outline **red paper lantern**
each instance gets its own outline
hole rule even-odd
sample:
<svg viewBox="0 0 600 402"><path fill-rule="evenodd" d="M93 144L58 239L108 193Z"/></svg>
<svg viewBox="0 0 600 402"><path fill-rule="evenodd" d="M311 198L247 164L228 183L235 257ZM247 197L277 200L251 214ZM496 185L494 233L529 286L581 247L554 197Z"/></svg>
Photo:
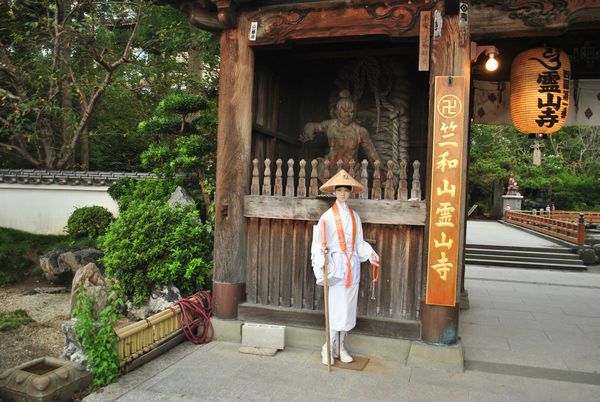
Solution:
<svg viewBox="0 0 600 402"><path fill-rule="evenodd" d="M510 104L512 121L517 130L527 134L550 134L559 130L566 122L570 97L569 91L571 71L569 56L557 48L542 47L528 50L519 54L513 61L511 69L511 85Z"/></svg>

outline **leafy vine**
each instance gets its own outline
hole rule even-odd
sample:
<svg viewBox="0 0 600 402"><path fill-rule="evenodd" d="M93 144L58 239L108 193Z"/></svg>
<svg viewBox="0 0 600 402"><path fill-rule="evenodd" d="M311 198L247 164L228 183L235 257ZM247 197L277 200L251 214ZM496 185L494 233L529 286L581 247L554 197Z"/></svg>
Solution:
<svg viewBox="0 0 600 402"><path fill-rule="evenodd" d="M75 331L86 355L94 377L92 387L97 388L116 381L119 377L119 357L115 346L118 340L113 327L119 316L117 310L122 301L111 294L109 305L100 312L98 323L94 319L92 298L87 293L85 287L81 286L75 290L76 302L73 315L77 320L75 324Z"/></svg>

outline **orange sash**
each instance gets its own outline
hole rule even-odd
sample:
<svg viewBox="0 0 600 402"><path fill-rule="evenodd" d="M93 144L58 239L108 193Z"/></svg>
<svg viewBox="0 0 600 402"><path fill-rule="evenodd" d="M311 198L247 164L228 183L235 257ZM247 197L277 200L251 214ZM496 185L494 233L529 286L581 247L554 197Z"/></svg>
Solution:
<svg viewBox="0 0 600 402"><path fill-rule="evenodd" d="M336 225L337 232L341 250L342 250L347 258L347 264L348 272L346 282L346 288L350 288L352 283L352 277L351 258L355 248L356 232L356 224L354 214L352 209L348 207L351 218L352 224L352 250L348 254L344 231L338 207L337 206L337 202L333 204L332 208Z"/></svg>

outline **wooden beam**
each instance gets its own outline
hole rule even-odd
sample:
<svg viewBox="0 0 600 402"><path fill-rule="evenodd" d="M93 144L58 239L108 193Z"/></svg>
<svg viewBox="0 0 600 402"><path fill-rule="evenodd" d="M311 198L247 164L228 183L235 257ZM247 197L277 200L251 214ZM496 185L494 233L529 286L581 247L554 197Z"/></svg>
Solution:
<svg viewBox="0 0 600 402"><path fill-rule="evenodd" d="M192 25L200 29L212 32L218 32L231 27L231 26L219 19L218 14L217 7L209 2L201 3L188 0L183 1L173 0L159 0L157 4L168 4L179 10L186 15Z"/></svg>
<svg viewBox="0 0 600 402"><path fill-rule="evenodd" d="M253 130L257 132L280 140L292 145L296 145L301 146L302 144L300 140L283 133L276 131L270 129L254 122L253 126Z"/></svg>
<svg viewBox="0 0 600 402"><path fill-rule="evenodd" d="M600 3L596 0L574 0L552 1L526 0L471 0L470 14L471 32L472 39L476 40L483 39L493 39L523 36L544 36L560 34L569 29L582 25L591 27L600 22Z"/></svg>
<svg viewBox="0 0 600 402"><path fill-rule="evenodd" d="M252 120L253 67L254 63L252 50L248 46L248 37L244 34L248 25L242 17L239 22L239 29L225 30L221 35L221 55L219 95L216 182L215 205L214 268L214 281L230 284L245 283L246 253L246 221L243 210L244 206L243 200L249 178Z"/></svg>
<svg viewBox="0 0 600 402"><path fill-rule="evenodd" d="M437 105L433 105L435 76L463 76L466 84L462 98L462 105L469 105L470 59L470 43L469 32L461 32L459 16L443 17L442 35L432 40L432 52L430 82L429 143L428 168L430 181L432 176L431 172L439 161L432 160L432 147L434 143L434 132L439 131L440 127L434 127L434 111ZM422 335L424 341L436 344L454 344L458 338L458 306L450 307L422 303L422 311L423 330ZM456 209L459 221L453 224L460 226L459 237L453 246L459 249L457 260L453 261L454 269L462 269L459 263L463 259L466 221L464 219L465 214L467 154L468 138L464 138L458 159L459 167L462 171L460 183L452 183L456 185L457 203L452 207ZM468 127L468 113L464 113L463 127ZM429 255L433 251L428 247L425 267L428 267ZM429 208L431 200L431 190L427 195ZM463 129L459 134L463 136L469 136ZM437 215L428 217L429 221L437 219ZM428 244L431 234L428 230L426 237ZM461 290L459 284L455 283L457 290ZM460 278L460 272L455 276Z"/></svg>
<svg viewBox="0 0 600 402"><path fill-rule="evenodd" d="M244 214L246 218L257 218L290 219L316 221L331 205L331 201L326 199L296 198L281 196L268 196L246 195L244 199ZM360 215L362 223L401 225L410 225L421 226L425 225L426 205L425 201L372 200L351 199L347 203Z"/></svg>
<svg viewBox="0 0 600 402"><path fill-rule="evenodd" d="M436 7L438 3L422 0L407 2L403 0L394 0L387 2L367 2L363 4L356 2L317 2L309 4L297 4L267 7L252 15L249 20L258 22L257 40L250 43L254 45L264 45L281 44L288 40L297 40L350 37L379 37L384 36L392 38L401 37L418 37L419 33L418 20L419 13L423 10L430 10Z"/></svg>
<svg viewBox="0 0 600 402"><path fill-rule="evenodd" d="M317 328L324 328L324 311L306 310L301 309L267 306L247 303L239 304L239 319L254 322ZM395 338L410 339L415 340L420 339L421 325L420 321L402 320L398 320L359 316L357 318L357 324L353 332Z"/></svg>

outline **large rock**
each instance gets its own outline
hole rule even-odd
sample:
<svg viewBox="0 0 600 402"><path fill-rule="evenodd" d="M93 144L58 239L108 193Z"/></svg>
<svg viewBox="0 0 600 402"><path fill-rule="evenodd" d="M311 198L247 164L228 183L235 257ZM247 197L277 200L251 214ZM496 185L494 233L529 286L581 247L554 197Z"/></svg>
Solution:
<svg viewBox="0 0 600 402"><path fill-rule="evenodd" d="M593 245L593 249L595 252L598 259L600 259L600 242L599 244L595 244Z"/></svg>
<svg viewBox="0 0 600 402"><path fill-rule="evenodd" d="M174 208L177 206L195 205L195 201L182 187L178 186L174 191L168 201L168 205L172 208Z"/></svg>
<svg viewBox="0 0 600 402"><path fill-rule="evenodd" d="M50 282L54 282L65 279L66 276L72 272L70 267L66 264L59 264L58 260L60 256L64 253L71 252L73 249L66 249L60 248L51 251L44 255L40 257L40 266L44 273L46 277Z"/></svg>
<svg viewBox="0 0 600 402"><path fill-rule="evenodd" d="M71 313L75 305L75 292L78 287L83 286L86 290L87 294L92 298L93 304L93 314L96 319L98 319L101 312L108 304L108 289L107 282L97 266L94 263L90 262L75 273L71 288L71 297L70 299Z"/></svg>
<svg viewBox="0 0 600 402"><path fill-rule="evenodd" d="M77 339L75 328L75 324L77 320L73 318L68 321L63 322L61 326L62 331L65 336L65 343L62 354L61 353L60 358L72 361L89 368L87 365L87 356L83 350L81 343Z"/></svg>
<svg viewBox="0 0 600 402"><path fill-rule="evenodd" d="M99 266L98 260L104 255L100 250L93 248L84 248L86 249L74 250L66 252L59 255L57 259L57 262L60 268L65 271L70 270L74 273L82 267L90 263L94 263Z"/></svg>
<svg viewBox="0 0 600 402"><path fill-rule="evenodd" d="M94 248L76 249L65 249L61 248L49 252L40 258L40 265L47 279L51 282L68 282L72 275L82 267L91 262L98 264L98 260L104 255L101 251Z"/></svg>
<svg viewBox="0 0 600 402"><path fill-rule="evenodd" d="M584 248L580 249L579 254L580 258L585 265L590 265L595 264L598 258L596 255L595 251L591 248L585 247L587 248Z"/></svg>
<svg viewBox="0 0 600 402"><path fill-rule="evenodd" d="M170 286L166 286L161 289L155 289L146 303L139 307L134 307L130 301L126 302L128 313L128 318L136 320L142 320L173 305L174 303L182 298L179 289L171 285Z"/></svg>

